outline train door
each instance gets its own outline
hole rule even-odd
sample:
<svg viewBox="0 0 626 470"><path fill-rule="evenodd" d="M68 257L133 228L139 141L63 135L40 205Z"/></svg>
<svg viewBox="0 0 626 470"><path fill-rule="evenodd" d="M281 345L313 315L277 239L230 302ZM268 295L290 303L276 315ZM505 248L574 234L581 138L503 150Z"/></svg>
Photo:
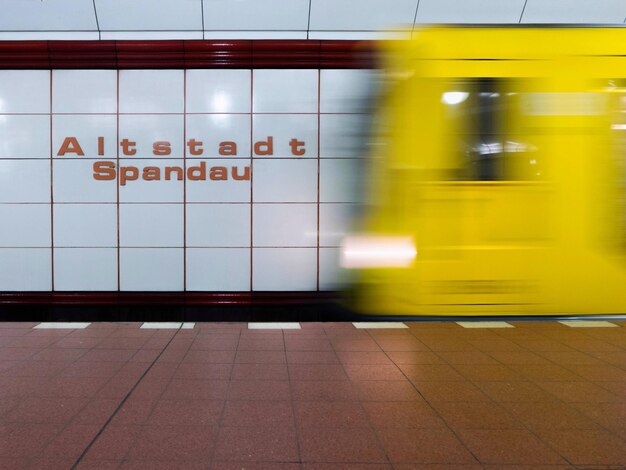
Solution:
<svg viewBox="0 0 626 470"><path fill-rule="evenodd" d="M414 279L416 283L414 290L423 311L464 314L497 314L529 312L540 308L542 283L540 267L545 262L552 235L550 227L553 196L547 179L550 167L544 155L550 142L546 136L533 132L524 116L522 95L545 86L537 81L494 78L448 79L429 79L438 81L440 90L436 104L431 100L431 105L440 107L441 126L444 130L438 143L439 150L415 189L415 207L410 209L416 216L415 227L419 252ZM426 158L417 143L414 158L421 160Z"/></svg>

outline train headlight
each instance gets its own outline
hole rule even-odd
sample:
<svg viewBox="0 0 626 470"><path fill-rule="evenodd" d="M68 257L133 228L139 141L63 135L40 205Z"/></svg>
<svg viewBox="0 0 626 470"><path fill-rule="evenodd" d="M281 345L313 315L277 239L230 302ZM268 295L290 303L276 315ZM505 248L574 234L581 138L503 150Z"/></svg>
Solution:
<svg viewBox="0 0 626 470"><path fill-rule="evenodd" d="M340 263L343 268L351 269L366 268L403 268L410 267L417 255L417 250L413 238L409 236L352 235L344 237L340 252Z"/></svg>

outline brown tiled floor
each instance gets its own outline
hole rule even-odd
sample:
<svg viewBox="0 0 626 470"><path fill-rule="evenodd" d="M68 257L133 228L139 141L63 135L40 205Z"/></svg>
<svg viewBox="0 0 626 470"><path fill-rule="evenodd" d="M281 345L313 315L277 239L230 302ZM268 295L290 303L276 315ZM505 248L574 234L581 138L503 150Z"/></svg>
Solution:
<svg viewBox="0 0 626 470"><path fill-rule="evenodd" d="M306 323L301 330L249 330L246 324L196 324L194 329L168 330L140 329L140 324L97 323L81 330L43 330L26 323L0 323L0 468L42 468L153 469L367 469L626 468L626 322L614 321L618 328L572 328L556 322L512 322L515 328L491 329L465 329L453 322L407 322L408 329L357 329L348 323Z"/></svg>

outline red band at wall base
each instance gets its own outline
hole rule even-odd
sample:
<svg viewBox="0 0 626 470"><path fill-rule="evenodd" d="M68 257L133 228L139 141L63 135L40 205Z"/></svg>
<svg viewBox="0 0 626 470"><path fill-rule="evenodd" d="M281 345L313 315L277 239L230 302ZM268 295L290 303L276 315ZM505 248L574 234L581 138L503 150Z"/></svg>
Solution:
<svg viewBox="0 0 626 470"><path fill-rule="evenodd" d="M105 40L101 41L0 41L0 69L203 69L226 68L260 69L267 68L278 69L293 68L322 69L350 69L373 68L375 64L374 44L369 41L313 40L156 40L152 41L138 40Z"/></svg>

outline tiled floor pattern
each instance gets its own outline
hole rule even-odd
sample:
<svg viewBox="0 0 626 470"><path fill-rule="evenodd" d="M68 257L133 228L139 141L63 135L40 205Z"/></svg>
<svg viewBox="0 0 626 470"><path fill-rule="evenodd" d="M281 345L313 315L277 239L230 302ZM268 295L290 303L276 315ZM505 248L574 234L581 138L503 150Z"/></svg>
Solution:
<svg viewBox="0 0 626 470"><path fill-rule="evenodd" d="M572 327L556 322L509 322L510 328L466 328L454 322L404 322L408 328L358 328L349 323L301 323L301 329L252 329L245 323L229 324L203 323L172 329L141 328L141 324L93 323L82 329L42 329L26 323L0 323L0 469L67 469L72 467L106 469L210 468L215 469L316 469L512 468L626 468L626 321L611 321L616 327Z"/></svg>

